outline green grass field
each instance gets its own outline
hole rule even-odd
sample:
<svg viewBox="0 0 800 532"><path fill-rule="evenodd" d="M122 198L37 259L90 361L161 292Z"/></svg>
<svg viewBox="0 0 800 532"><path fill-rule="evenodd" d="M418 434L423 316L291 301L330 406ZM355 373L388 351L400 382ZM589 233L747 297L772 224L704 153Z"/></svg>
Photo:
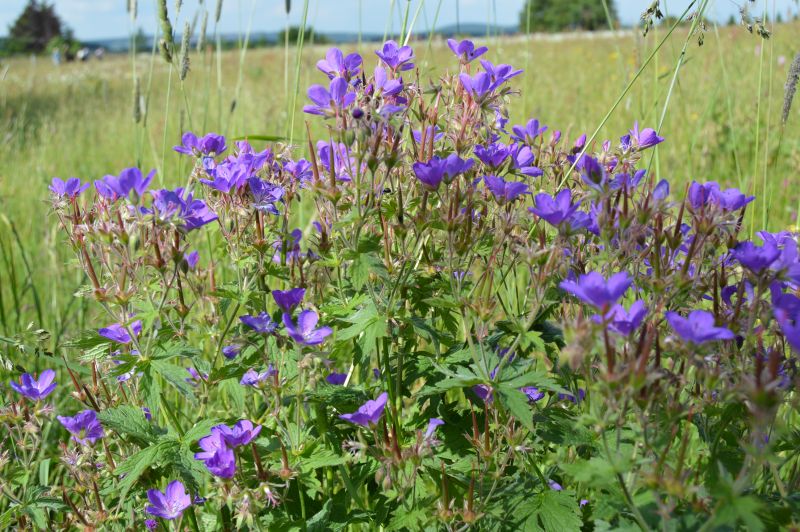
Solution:
<svg viewBox="0 0 800 532"><path fill-rule="evenodd" d="M0 334L14 336L32 323L59 337L66 331L94 327L75 291L85 283L75 268L64 265L73 258L48 214L47 185L53 176L95 179L133 165L158 169L158 182L173 186L184 180L188 162L171 151L183 130L214 131L233 137L252 135L287 135L296 64L295 52L278 48L191 55L191 70L184 83L158 55L112 56L104 60L53 66L47 58L15 58L0 65ZM748 212L748 226L776 230L795 226L800 183L800 103L796 104L784 131L780 118L787 69L796 52L797 23L776 26L772 39L765 41L739 27L706 30L702 47L679 26L622 99L597 137L617 142L637 118L642 126L658 127L667 140L655 153L650 170L671 182L678 198L690 180L715 180L759 196ZM598 39L575 37L560 41L530 38L489 39L488 59L526 69L517 85L524 88L511 125L535 116L553 129L561 129L570 143L581 133L592 133L667 31L662 27L643 39L638 31L627 36ZM293 137L298 153L306 146L302 112L307 86L326 80L313 66L326 48L308 45L302 53ZM425 82L436 66L457 64L444 44L421 41L414 44L421 78ZM134 121L135 75L138 80L141 120ZM377 45L363 45L361 52L368 57ZM686 55L678 62L687 40Z"/></svg>

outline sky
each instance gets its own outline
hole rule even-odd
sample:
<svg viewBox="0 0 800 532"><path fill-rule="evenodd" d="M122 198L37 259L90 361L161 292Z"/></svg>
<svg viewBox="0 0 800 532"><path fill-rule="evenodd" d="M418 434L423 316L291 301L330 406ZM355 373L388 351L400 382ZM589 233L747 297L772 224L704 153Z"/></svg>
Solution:
<svg viewBox="0 0 800 532"><path fill-rule="evenodd" d="M127 0L50 0L63 21L74 30L77 39L88 40L128 36L132 27L143 29L145 33L152 34L157 27L156 0L138 0L138 17L133 27L126 9ZM406 0L309 0L308 24L322 32L357 32L360 26L363 33L382 34L390 22L389 32L398 32L402 22L401 10L405 10ZM433 25L437 4L441 6L436 26L441 27L457 23L456 7L458 3L460 23L495 23L502 26L516 25L525 0L409 0L411 4L410 13L412 18L419 2L423 2L415 25L415 29L424 30ZM253 32L272 32L281 30L286 25L285 0L223 0L223 8L219 28L222 33L244 32L250 22ZM766 3L771 11L773 7L787 19L787 13L798 13L797 0L712 0L708 18L724 22L732 15L737 16L741 4L750 4L752 13L761 13ZM623 24L629 25L637 22L641 13L653 0L615 0L619 17ZM0 35L7 35L9 27L22 10L28 0L0 0ZM177 22L174 17L176 0L166 0L173 25L179 33L186 19L191 21L200 8L201 0L184 0ZM671 14L680 14L691 0L661 0L662 9ZM303 0L292 0L289 21L297 26L302 17ZM218 0L203 0L212 18Z"/></svg>

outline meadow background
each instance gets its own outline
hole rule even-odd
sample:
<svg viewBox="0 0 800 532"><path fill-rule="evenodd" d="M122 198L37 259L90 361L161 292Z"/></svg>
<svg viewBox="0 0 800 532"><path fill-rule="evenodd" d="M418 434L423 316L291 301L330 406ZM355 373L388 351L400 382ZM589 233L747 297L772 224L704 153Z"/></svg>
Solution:
<svg viewBox="0 0 800 532"><path fill-rule="evenodd" d="M305 88L323 78L314 66L329 45L290 42L284 47L248 50L246 33L235 50L223 50L215 45L211 20L204 52L191 45L189 75L181 82L178 64L166 64L156 52L109 55L102 61L75 62L54 66L48 57L13 57L0 62L0 335L9 338L19 334L36 340L39 328L50 332L38 338L45 349L58 345L65 332L95 328L87 301L74 295L85 282L47 209L47 186L53 176L94 180L133 165L158 171L157 183L176 187L189 169L187 160L170 154L183 131L218 132L230 138L263 136L293 143L298 154L306 151L304 118ZM474 39L490 47L489 59L525 69L517 84L523 88L510 123L519 123L533 117L562 130L569 143L583 133L590 134L608 116L596 139L617 141L637 118L642 126L655 127L668 140L653 151L649 170L679 188L693 181L715 180L759 196L747 213L746 227L776 230L796 227L800 192L800 120L795 109L784 126L781 120L785 80L798 46L799 23L766 24L773 36L767 40L737 25L718 27L710 21L701 34L681 24L665 39L669 26L657 26L645 37L639 29L602 34L488 36ZM435 83L436 71L453 66L452 55L441 38L414 39L412 30L410 43L414 47L421 81ZM364 42L338 46L370 57L379 44ZM635 82L610 115L608 111L635 77ZM317 120L311 131L316 139L325 134ZM660 44L649 65L642 66Z"/></svg>

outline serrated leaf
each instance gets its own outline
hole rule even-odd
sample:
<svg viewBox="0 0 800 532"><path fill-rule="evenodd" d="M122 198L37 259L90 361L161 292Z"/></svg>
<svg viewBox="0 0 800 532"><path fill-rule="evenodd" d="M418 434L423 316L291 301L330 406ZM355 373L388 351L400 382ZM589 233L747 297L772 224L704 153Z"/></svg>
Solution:
<svg viewBox="0 0 800 532"><path fill-rule="evenodd" d="M532 432L534 431L533 417L533 413L526 394L516 388L511 388L502 384L496 387L496 388L502 404L506 407L513 417L519 421L526 428Z"/></svg>
<svg viewBox="0 0 800 532"><path fill-rule="evenodd" d="M123 500L130 489L131 489L142 474L150 467L158 463L175 452L179 444L175 439L162 439L156 443L141 450L128 457L125 461L118 465L114 472L118 476L124 476L117 486L115 490L120 492L119 498Z"/></svg>
<svg viewBox="0 0 800 532"><path fill-rule="evenodd" d="M325 503L320 511L306 521L306 530L309 532L322 532L328 529L328 522L330 518L333 504L332 499L327 499Z"/></svg>
<svg viewBox="0 0 800 532"><path fill-rule="evenodd" d="M139 408L127 405L110 408L100 412L97 415L101 423L106 430L110 430L127 437L142 448L155 442L158 436L150 422L146 419L143 411Z"/></svg>
<svg viewBox="0 0 800 532"><path fill-rule="evenodd" d="M335 453L329 449L325 448L317 448L309 457L300 459L301 467L305 470L312 471L324 467L337 466L346 463L346 459L342 455Z"/></svg>
<svg viewBox="0 0 800 532"><path fill-rule="evenodd" d="M152 360L150 366L155 373L161 376L169 383L185 396L194 399L194 392L192 387L186 380L189 375L186 369L163 360Z"/></svg>
<svg viewBox="0 0 800 532"><path fill-rule="evenodd" d="M562 491L547 490L530 499L530 503L526 504L521 510L530 512L523 530L543 530L547 532L559 532L571 530L581 530L582 520L580 516L580 509L575 497Z"/></svg>

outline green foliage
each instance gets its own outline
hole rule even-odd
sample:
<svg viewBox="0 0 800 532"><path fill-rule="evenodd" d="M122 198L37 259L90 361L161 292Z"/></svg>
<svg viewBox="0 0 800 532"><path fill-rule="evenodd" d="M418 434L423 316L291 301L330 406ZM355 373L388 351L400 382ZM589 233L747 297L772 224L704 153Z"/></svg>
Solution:
<svg viewBox="0 0 800 532"><path fill-rule="evenodd" d="M609 25L607 14L601 0L572 0L568 1L556 0L527 0L521 11L519 29L525 33L529 27L531 32L552 32L572 30L595 30L608 29ZM617 20L614 0L607 0L608 12L612 22Z"/></svg>
<svg viewBox="0 0 800 532"><path fill-rule="evenodd" d="M42 0L29 0L21 13L9 29L6 49L11 53L41 53L52 43L71 45L73 41L70 31L65 27L55 11L54 5Z"/></svg>

